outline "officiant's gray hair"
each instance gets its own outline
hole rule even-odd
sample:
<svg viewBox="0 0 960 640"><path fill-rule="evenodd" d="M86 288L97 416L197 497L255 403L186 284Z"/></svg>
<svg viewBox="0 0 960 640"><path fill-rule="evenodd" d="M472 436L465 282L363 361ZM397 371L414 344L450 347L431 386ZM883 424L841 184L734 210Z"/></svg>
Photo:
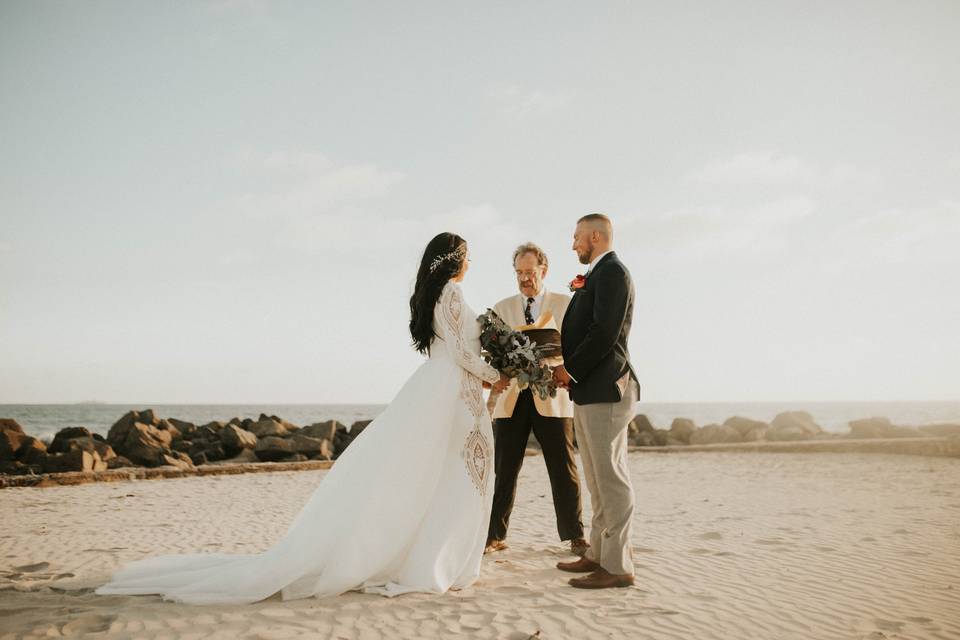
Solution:
<svg viewBox="0 0 960 640"><path fill-rule="evenodd" d="M515 265L518 258L528 253L532 253L536 256L539 266L548 267L548 258L544 251L537 245L531 242L523 243L513 252L512 265Z"/></svg>

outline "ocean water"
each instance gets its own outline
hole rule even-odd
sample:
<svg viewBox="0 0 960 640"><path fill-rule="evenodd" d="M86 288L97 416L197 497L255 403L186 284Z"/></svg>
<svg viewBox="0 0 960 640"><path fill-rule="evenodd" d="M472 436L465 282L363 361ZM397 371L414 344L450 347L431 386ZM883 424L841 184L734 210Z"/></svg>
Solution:
<svg viewBox="0 0 960 640"><path fill-rule="evenodd" d="M0 418L11 418L17 421L28 434L43 438L51 437L60 429L71 426L83 426L103 435L127 411L151 408L160 417L175 418L199 424L216 420L227 421L234 417L256 419L261 413L278 416L300 426L326 420L335 419L349 426L355 421L375 418L384 408L383 404L197 405L66 404L0 404ZM738 415L768 422L782 411L805 410L827 431L841 433L846 431L850 420L883 415L896 424L916 426L944 422L960 423L960 401L948 402L862 402L666 403L638 403L637 413L645 414L657 428L668 428L675 417L690 418L699 426L711 423L720 423L732 416Z"/></svg>

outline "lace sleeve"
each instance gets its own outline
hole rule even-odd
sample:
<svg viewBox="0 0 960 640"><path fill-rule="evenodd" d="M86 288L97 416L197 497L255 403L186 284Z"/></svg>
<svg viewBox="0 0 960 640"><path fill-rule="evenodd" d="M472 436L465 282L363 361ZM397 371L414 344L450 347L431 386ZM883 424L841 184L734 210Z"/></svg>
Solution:
<svg viewBox="0 0 960 640"><path fill-rule="evenodd" d="M461 290L456 284L452 283L445 287L439 302L439 312L438 321L444 333L444 340L451 356L457 364L472 374L489 383L497 382L500 377L500 373L467 347L467 339L464 332L464 304Z"/></svg>

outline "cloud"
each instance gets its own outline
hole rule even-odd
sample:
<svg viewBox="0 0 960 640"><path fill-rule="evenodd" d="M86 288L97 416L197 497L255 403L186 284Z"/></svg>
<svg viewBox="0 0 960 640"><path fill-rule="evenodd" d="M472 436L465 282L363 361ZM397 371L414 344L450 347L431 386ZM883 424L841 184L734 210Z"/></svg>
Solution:
<svg viewBox="0 0 960 640"><path fill-rule="evenodd" d="M770 151L754 151L735 154L730 157L714 160L687 175L687 182L721 186L766 185L791 185L804 184L811 187L834 187L867 186L877 183L876 176L849 163L836 163L829 166L823 166L795 155L783 154Z"/></svg>
<svg viewBox="0 0 960 640"><path fill-rule="evenodd" d="M392 187L404 179L403 173L395 170L384 169L373 163L345 164L337 163L322 154L311 152L275 152L264 154L245 152L235 157L235 163L248 175L250 183L254 188L234 198L232 204L234 209L253 219L282 219L324 216L361 201L382 196Z"/></svg>
<svg viewBox="0 0 960 640"><path fill-rule="evenodd" d="M571 101L571 95L560 92L552 92L540 89L528 89L512 84L498 84L490 86L487 90L487 95L496 105L498 110L503 114L515 117L523 117L542 114L557 111L566 107Z"/></svg>
<svg viewBox="0 0 960 640"><path fill-rule="evenodd" d="M940 264L960 262L957 240L960 236L960 201L943 200L929 206L909 209L886 209L859 216L835 228L828 238L829 250L841 261L850 266L863 266L880 263L895 264Z"/></svg>
<svg viewBox="0 0 960 640"><path fill-rule="evenodd" d="M693 173L690 177L693 181L720 184L767 182L788 182L807 179L813 175L814 170L798 157L794 156L777 154L773 152L749 152L738 154L728 158L713 161Z"/></svg>
<svg viewBox="0 0 960 640"><path fill-rule="evenodd" d="M788 243L789 231L817 211L817 203L807 196L792 196L741 207L723 205L692 207L667 211L654 216L636 217L618 223L618 233L645 246L646 250L669 257L687 258L737 254L768 254L782 250Z"/></svg>

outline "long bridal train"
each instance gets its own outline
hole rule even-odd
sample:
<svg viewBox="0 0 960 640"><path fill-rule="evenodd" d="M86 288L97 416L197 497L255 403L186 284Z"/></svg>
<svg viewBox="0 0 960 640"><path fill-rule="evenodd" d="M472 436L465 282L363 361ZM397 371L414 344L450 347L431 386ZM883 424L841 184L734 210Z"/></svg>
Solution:
<svg viewBox="0 0 960 640"><path fill-rule="evenodd" d="M335 463L290 526L285 536L263 554L198 554L161 556L132 562L115 573L111 581L97 589L98 594L161 594L165 599L193 604L252 603L280 592L283 599L332 596L354 589L391 596L414 591L441 593L473 584L479 573L493 489L491 425L483 400L481 380L495 382L500 375L479 358L479 327L457 284L448 282L434 311L435 341L429 358L416 370L384 412L369 425Z"/></svg>

